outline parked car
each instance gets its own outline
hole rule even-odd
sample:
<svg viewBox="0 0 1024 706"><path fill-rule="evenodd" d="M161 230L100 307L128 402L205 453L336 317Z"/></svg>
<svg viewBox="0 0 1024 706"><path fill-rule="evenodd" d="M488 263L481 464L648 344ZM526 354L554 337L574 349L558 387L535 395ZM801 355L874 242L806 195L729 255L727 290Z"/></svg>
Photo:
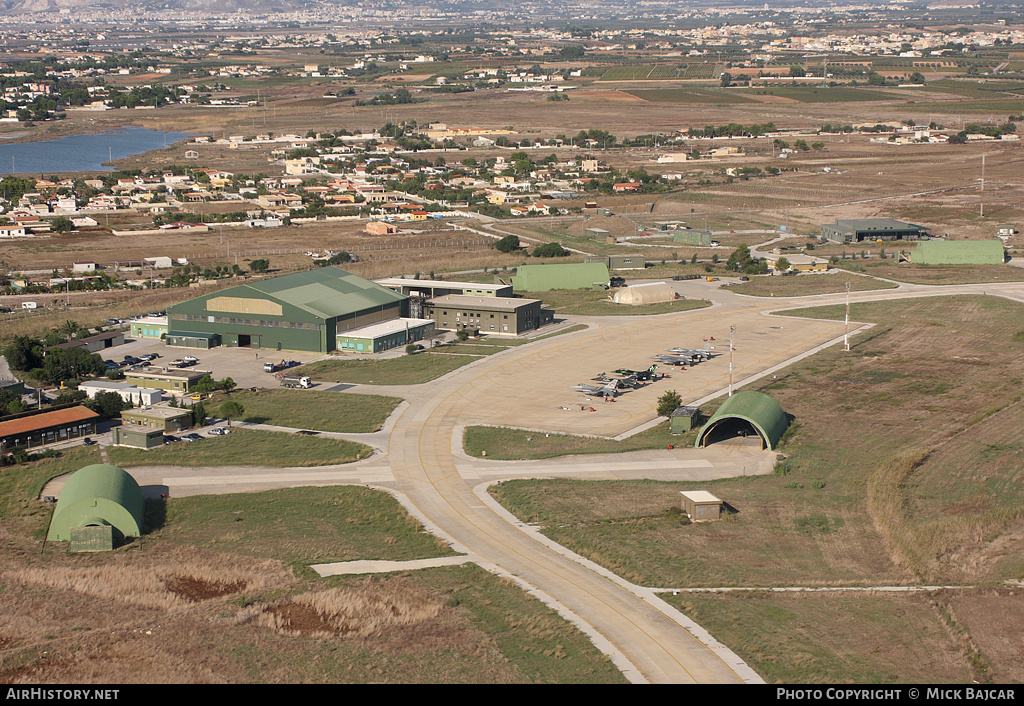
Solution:
<svg viewBox="0 0 1024 706"><path fill-rule="evenodd" d="M195 365L199 362L197 358L190 356L184 356L183 361L185 366L190 366Z"/></svg>
<svg viewBox="0 0 1024 706"><path fill-rule="evenodd" d="M209 435L215 435L220 436L230 434L231 430L224 427L215 427L209 431Z"/></svg>
<svg viewBox="0 0 1024 706"><path fill-rule="evenodd" d="M113 370L117 369L121 367L121 365L112 360L104 360L104 365L107 370Z"/></svg>
<svg viewBox="0 0 1024 706"><path fill-rule="evenodd" d="M83 444L87 446L93 445L97 443L97 442L89 437L85 437L83 440Z"/></svg>
<svg viewBox="0 0 1024 706"><path fill-rule="evenodd" d="M181 359L175 359L168 364L173 367L185 367L186 365L185 361Z"/></svg>
<svg viewBox="0 0 1024 706"><path fill-rule="evenodd" d="M158 353L148 353L137 356L140 360L148 362L160 357Z"/></svg>
<svg viewBox="0 0 1024 706"><path fill-rule="evenodd" d="M181 440L179 437L172 435L168 435L164 434L164 444L168 444L180 441Z"/></svg>
<svg viewBox="0 0 1024 706"><path fill-rule="evenodd" d="M196 433L190 433L181 437L182 440L190 442L200 440L204 437Z"/></svg>
<svg viewBox="0 0 1024 706"><path fill-rule="evenodd" d="M318 431L310 430L299 430L294 433L299 435L312 436L318 435L320 433Z"/></svg>

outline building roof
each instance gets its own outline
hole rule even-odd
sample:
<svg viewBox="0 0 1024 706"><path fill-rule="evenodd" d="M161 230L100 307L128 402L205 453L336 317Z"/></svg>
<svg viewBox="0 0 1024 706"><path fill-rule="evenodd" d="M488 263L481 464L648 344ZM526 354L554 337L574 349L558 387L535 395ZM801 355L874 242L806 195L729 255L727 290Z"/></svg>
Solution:
<svg viewBox="0 0 1024 706"><path fill-rule="evenodd" d="M328 266L241 285L236 289L249 289L296 307L320 318L327 319L366 309L404 301L407 297L390 289L332 266ZM231 296L235 287L219 291L216 296Z"/></svg>
<svg viewBox="0 0 1024 706"><path fill-rule="evenodd" d="M6 421L0 422L0 437L31 432L40 429L93 419L97 419L100 415L84 406L76 406L67 408L29 415Z"/></svg>
<svg viewBox="0 0 1024 706"><path fill-rule="evenodd" d="M892 230L924 230L922 226L893 219L883 218L876 218L872 219L839 219L831 226L842 231L869 231Z"/></svg>
<svg viewBox="0 0 1024 706"><path fill-rule="evenodd" d="M52 346L46 350L50 350L60 348L65 348L80 347L92 343L125 336L123 331L109 331L87 337L70 341Z"/></svg>
<svg viewBox="0 0 1024 706"><path fill-rule="evenodd" d="M142 407L123 410L121 413L122 417L126 415L133 417L141 417L159 419L170 419L191 414L190 410L186 408L176 408L161 406L153 406L151 407Z"/></svg>
<svg viewBox="0 0 1024 706"><path fill-rule="evenodd" d="M434 306L465 307L472 307L490 310L513 311L541 300L532 299L505 297L484 297L468 295L458 295L452 294L429 299L427 303Z"/></svg>
<svg viewBox="0 0 1024 706"><path fill-rule="evenodd" d="M372 339L401 332L413 328L417 328L433 324L433 320L425 319L398 318L337 333L337 337Z"/></svg>
<svg viewBox="0 0 1024 706"><path fill-rule="evenodd" d="M437 280L411 279L394 278L375 279L376 283L386 287L392 287L396 286L405 287L414 287L419 286L431 288L464 289L474 289L484 291L491 290L495 291L508 288L508 285Z"/></svg>
<svg viewBox="0 0 1024 706"><path fill-rule="evenodd" d="M603 262L594 262L590 263L571 263L528 265L520 266L512 279L515 290L542 291L553 289L572 289L592 287L596 283L601 283L606 286L611 282L607 265Z"/></svg>
<svg viewBox="0 0 1024 706"><path fill-rule="evenodd" d="M705 438L713 428L726 419L735 418L745 420L754 426L768 449L773 450L788 426L788 420L780 405L771 397L763 393L755 391L742 391L728 397L712 416L699 434L695 444L698 448L704 445Z"/></svg>
<svg viewBox="0 0 1024 706"><path fill-rule="evenodd" d="M695 503L718 503L722 502L721 500L709 492L701 490L695 491L681 491L681 495Z"/></svg>

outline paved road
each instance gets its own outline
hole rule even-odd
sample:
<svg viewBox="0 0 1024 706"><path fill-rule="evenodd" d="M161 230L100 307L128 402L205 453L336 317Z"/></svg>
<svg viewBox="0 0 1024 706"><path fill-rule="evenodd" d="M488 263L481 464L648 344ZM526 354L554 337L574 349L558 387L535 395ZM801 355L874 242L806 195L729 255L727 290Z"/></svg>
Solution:
<svg viewBox="0 0 1024 706"><path fill-rule="evenodd" d="M846 293L794 299L741 297L704 282L682 282L677 287L687 295L714 299L714 308L656 317L594 317L590 329L492 355L425 385L403 390L409 402L395 414L385 447L371 459L343 467L308 469L228 468L204 469L160 468L131 469L142 484L164 485L175 495L315 484L366 483L392 490L426 526L483 567L511 577L581 627L633 681L672 683L761 682L760 678L734 654L647 589L637 587L549 541L488 500L484 486L501 478L537 476L706 478L768 472L775 456L751 449L654 451L605 457L583 456L532 462L498 462L469 458L458 451L460 428L469 423L495 423L615 436L649 421L662 388L654 386L626 394L615 404L597 405L594 413L567 412L556 403L567 396L566 387L586 371L614 369L614 363L635 367L628 357L640 358L713 330L716 340L727 342L729 326L736 326L739 345L734 368L736 386L821 346L841 341L842 323L768 317L772 309L845 302ZM942 286L901 285L898 289L849 293L851 302L985 292L1024 301L1024 284ZM727 354L673 377L686 401L712 398L728 384ZM352 392L396 392L386 387L353 386Z"/></svg>

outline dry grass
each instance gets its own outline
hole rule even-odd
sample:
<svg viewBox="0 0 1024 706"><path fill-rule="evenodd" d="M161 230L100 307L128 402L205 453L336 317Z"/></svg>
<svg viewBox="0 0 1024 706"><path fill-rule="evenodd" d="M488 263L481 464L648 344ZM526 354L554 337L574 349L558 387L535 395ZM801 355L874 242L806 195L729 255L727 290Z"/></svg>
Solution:
<svg viewBox="0 0 1024 706"><path fill-rule="evenodd" d="M289 602L272 605L255 604L247 607L237 615L237 620L242 623L253 621L282 635L296 636L302 634L323 637L336 636L354 636L366 638L393 628L401 628L437 618L442 608L442 603L434 596L405 582L385 582L370 579L351 587L312 591L294 596Z"/></svg>
<svg viewBox="0 0 1024 706"><path fill-rule="evenodd" d="M99 566L65 566L25 567L4 574L7 580L15 583L170 612L186 611L196 601L245 591L258 592L265 590L284 577L280 564L269 562L245 568L234 567L219 561L197 559L181 548L155 562L148 562L135 555L121 554Z"/></svg>

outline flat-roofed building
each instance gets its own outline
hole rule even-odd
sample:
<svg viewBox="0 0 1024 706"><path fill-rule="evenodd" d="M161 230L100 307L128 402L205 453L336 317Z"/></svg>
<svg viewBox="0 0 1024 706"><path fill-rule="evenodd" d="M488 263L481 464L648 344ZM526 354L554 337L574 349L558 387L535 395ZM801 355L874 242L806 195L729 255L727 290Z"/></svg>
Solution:
<svg viewBox="0 0 1024 706"><path fill-rule="evenodd" d="M388 321L350 330L338 335L337 340L337 350L361 353L378 353L420 341L436 327L433 320L406 318L396 318Z"/></svg>
<svg viewBox="0 0 1024 706"><path fill-rule="evenodd" d="M154 338L158 339L164 337L168 332L168 316L152 317L147 316L139 319L130 320L130 335L134 338Z"/></svg>
<svg viewBox="0 0 1024 706"><path fill-rule="evenodd" d="M151 429L158 429L164 433L184 430L193 427L191 410L185 408L164 406L151 406L122 410L121 417L123 423Z"/></svg>
<svg viewBox="0 0 1024 706"><path fill-rule="evenodd" d="M704 521L718 519L721 513L723 502L718 498L709 492L701 490L694 491L681 491L682 499L682 507L692 522Z"/></svg>
<svg viewBox="0 0 1024 706"><path fill-rule="evenodd" d="M434 298L451 294L484 297L511 297L513 292L512 285L435 280L393 278L375 280L376 283L394 290L411 297Z"/></svg>
<svg viewBox="0 0 1024 706"><path fill-rule="evenodd" d="M929 234L925 227L892 219L880 218L876 219L839 219L834 224L821 225L821 239L843 244L849 244L853 243L900 240L916 240Z"/></svg>
<svg viewBox="0 0 1024 706"><path fill-rule="evenodd" d="M436 328L446 330L457 330L479 331L484 334L501 335L520 335L554 321L553 310L543 309L541 300L503 297L484 297L453 295L447 295L428 300L424 306L424 316L434 321Z"/></svg>
<svg viewBox="0 0 1024 706"><path fill-rule="evenodd" d="M183 394L189 392L196 383L206 375L211 375L210 371L194 370L182 370L175 372L162 372L153 368L142 371L130 371L125 374L125 382L133 385L149 388L154 388Z"/></svg>

